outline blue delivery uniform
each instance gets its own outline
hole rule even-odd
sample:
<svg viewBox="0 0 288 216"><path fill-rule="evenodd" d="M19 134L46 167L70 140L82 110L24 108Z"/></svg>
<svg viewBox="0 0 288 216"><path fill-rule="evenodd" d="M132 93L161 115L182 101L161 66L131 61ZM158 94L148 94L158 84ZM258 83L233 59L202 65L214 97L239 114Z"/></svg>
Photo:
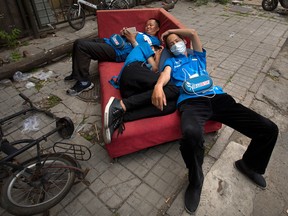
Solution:
<svg viewBox="0 0 288 216"><path fill-rule="evenodd" d="M132 44L128 42L126 38L123 39L127 42L123 49L118 49L112 46L112 45L108 38L97 38L95 39L78 39L74 42L73 46L72 59L72 77L77 80L81 81L85 81L89 80L89 68L91 59L100 61L121 62L125 61L126 58L133 48ZM156 36L152 36L144 33L138 32L136 36L136 41L140 44L147 43L160 45L160 40Z"/></svg>
<svg viewBox="0 0 288 216"><path fill-rule="evenodd" d="M112 46L115 51L116 55L116 62L124 62L130 52L133 50L133 47L131 43L124 37L123 38L124 42L125 40L125 45L123 49L118 49L112 45L112 44L109 39L110 38L104 38L105 43L111 46ZM152 36L141 32L138 32L136 36L136 40L139 46L140 45L146 43L147 43L150 45L160 45L160 41L159 40L156 36Z"/></svg>
<svg viewBox="0 0 288 216"><path fill-rule="evenodd" d="M184 55L180 55L167 59L164 65L164 67L169 65L172 69L173 73L171 74L172 78L171 78L173 82L174 82L176 86L181 87L184 81L189 77L197 75L197 76L202 75L209 75L207 71L206 70L206 50L203 49L203 52L201 52L193 51L192 53L188 54L188 58ZM217 86L212 86L214 87L210 90L200 95L208 96L207 95L221 94L225 93L221 87ZM196 95L190 94L186 94L182 88L180 88L180 97L179 95L178 103L179 103L185 99L199 97Z"/></svg>
<svg viewBox="0 0 288 216"><path fill-rule="evenodd" d="M148 43L142 43L135 47L128 56L120 73L118 78L121 96L122 96L122 100L126 107L126 111L123 117L123 121L126 122L144 118L167 115L175 111L176 109L176 104L179 93L178 89L171 81L164 87L164 91L168 102L163 111L159 110L152 104L151 99L154 87L159 77L159 73L156 73L151 70L151 66L148 64L147 59L152 56L154 56L154 52L151 47Z"/></svg>
<svg viewBox="0 0 288 216"><path fill-rule="evenodd" d="M178 99L178 109L181 115L181 125L182 137L180 141L180 148L182 156L186 165L189 170L189 179L190 185L194 188L202 187L204 177L202 167L204 156L204 125L209 120L220 122L230 127L251 138L251 142L242 158L246 165L254 171L260 174L264 174L277 139L278 133L278 127L273 122L250 109L238 103L228 94L223 91L221 87L217 86L203 96L186 94L182 89L182 84L188 75L199 74L208 74L206 70L206 52L204 49L203 52L194 52L186 57L185 55L173 56L165 61L164 66L171 66L171 80L180 89L180 95Z"/></svg>

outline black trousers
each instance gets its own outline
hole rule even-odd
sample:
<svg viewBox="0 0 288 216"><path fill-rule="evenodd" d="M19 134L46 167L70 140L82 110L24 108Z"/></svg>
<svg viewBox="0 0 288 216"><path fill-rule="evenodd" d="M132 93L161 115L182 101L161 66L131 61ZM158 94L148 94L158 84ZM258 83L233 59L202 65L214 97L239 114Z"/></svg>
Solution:
<svg viewBox="0 0 288 216"><path fill-rule="evenodd" d="M116 54L113 48L109 45L105 43L103 39L99 38L101 39L78 39L74 42L73 46L72 59L72 74L75 79L81 81L85 81L89 80L89 70L91 59L101 61L110 61L115 62L116 58Z"/></svg>
<svg viewBox="0 0 288 216"><path fill-rule="evenodd" d="M124 122L150 117L161 116L169 114L176 110L176 104L179 92L178 88L170 81L164 88L165 96L166 94L167 104L162 111L158 109L152 104L151 97L153 92L154 86L158 79L160 74L153 72L149 69L141 62L135 62L124 67L120 80L120 92L127 110L124 116Z"/></svg>
<svg viewBox="0 0 288 216"><path fill-rule="evenodd" d="M181 114L181 120L182 138L180 141L180 147L181 153L191 176L196 182L201 179L203 159L204 159L204 125L207 120L214 120L222 123L238 131L251 139L250 145L248 147L242 158L248 167L260 174L264 174L278 137L278 126L270 120L262 116L250 109L238 103L228 94L220 94L210 99L203 97L187 100L182 102L179 107L179 110Z"/></svg>

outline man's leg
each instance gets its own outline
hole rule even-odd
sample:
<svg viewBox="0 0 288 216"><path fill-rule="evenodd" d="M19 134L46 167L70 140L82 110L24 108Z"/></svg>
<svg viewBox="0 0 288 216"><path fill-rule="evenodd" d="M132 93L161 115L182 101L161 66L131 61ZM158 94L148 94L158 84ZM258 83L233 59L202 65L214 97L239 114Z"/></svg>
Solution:
<svg viewBox="0 0 288 216"><path fill-rule="evenodd" d="M251 138L251 142L243 156L241 162L236 162L235 166L259 186L265 189L266 185L265 179L264 179L261 174L264 174L267 166L269 162L272 152L276 143L278 135L278 129L277 125L270 120L264 117L252 110L238 103L229 95L219 95L210 100L212 104L213 110L213 115L211 119L217 121L221 122L229 126L250 138Z"/></svg>
<svg viewBox="0 0 288 216"><path fill-rule="evenodd" d="M115 61L116 55L114 49L110 46L105 43L103 39L79 39L74 42L73 48L72 65L72 74L65 78L65 80L77 79L77 83L71 88L67 90L67 94L72 95L77 95L84 91L92 89L94 85L89 78L89 68L91 59L101 61Z"/></svg>
<svg viewBox="0 0 288 216"><path fill-rule="evenodd" d="M155 73L145 66L145 64L141 62L134 62L134 63L127 65L123 70L121 74L120 81L120 91L122 98L127 98L136 94L142 93L148 90L153 89L159 77L159 73Z"/></svg>
<svg viewBox="0 0 288 216"><path fill-rule="evenodd" d="M149 117L161 116L169 114L176 110L176 105L177 99L179 95L179 89L171 82L167 83L163 89L167 100L167 104L162 111L158 109L152 104L151 99L154 87L159 77L159 74L153 72L146 67L141 63L136 63L130 65L126 67L123 71L120 82L120 91L123 98L122 100L126 108L125 114L123 118L124 122L126 122Z"/></svg>
<svg viewBox="0 0 288 216"><path fill-rule="evenodd" d="M115 61L116 59L116 55L114 50L112 47L105 43L103 39L78 39L74 42L73 46L72 59L72 74L74 79L81 81L85 81L88 79L89 75L89 68L91 60L91 59L101 61Z"/></svg>
<svg viewBox="0 0 288 216"><path fill-rule="evenodd" d="M185 101L180 105L179 109L181 116L181 123L182 137L180 141L180 150L184 161L189 171L188 176L189 184L186 190L185 195L185 208L188 213L195 212L199 204L202 188L204 177L202 169L202 164L203 164L205 148L204 147L204 125L211 115L211 111L209 103L209 99L205 98L199 98L197 99L190 99Z"/></svg>
<svg viewBox="0 0 288 216"><path fill-rule="evenodd" d="M124 122L132 121L145 118L160 116L166 115L172 113L176 110L176 104L178 96L178 88L173 85L169 86L164 86L164 91L167 96L169 91L169 95L167 98L167 104L162 111L155 107L151 102L151 98L153 90L148 91L137 95L134 95L128 98L121 100L125 106L126 110L125 112L122 106L120 100L113 97L111 97L107 104L105 108L104 115L104 126L106 129L104 132L105 143L111 143L111 137L115 130L119 128L118 132L122 134L125 128Z"/></svg>
<svg viewBox="0 0 288 216"><path fill-rule="evenodd" d="M176 108L177 100L173 99L168 99L167 104L163 109L162 111L157 108L153 105L152 105L150 100L150 103L148 105L137 108L139 109L127 110L125 113L123 117L123 122L127 122L145 118L149 118L154 117L167 115L172 113L176 111Z"/></svg>
<svg viewBox="0 0 288 216"><path fill-rule="evenodd" d="M175 111L176 109L176 102L178 97L179 91L175 85L170 82L164 87L164 92L166 96L167 102L167 106L165 106L163 111L159 110L152 104L151 99L153 91L154 86L158 79L159 75L154 73L146 67L142 67L141 64L136 63L125 67L125 68L120 79L120 89L122 97L129 96L129 97L121 99L126 109L124 113L124 107L121 106L120 100L112 97L108 102L105 108L104 115L104 126L106 129L104 132L105 142L107 143L111 142L111 137L114 131L119 128L118 132L122 133L124 128L123 122L131 121L144 118L167 115ZM125 72L129 71L129 73Z"/></svg>

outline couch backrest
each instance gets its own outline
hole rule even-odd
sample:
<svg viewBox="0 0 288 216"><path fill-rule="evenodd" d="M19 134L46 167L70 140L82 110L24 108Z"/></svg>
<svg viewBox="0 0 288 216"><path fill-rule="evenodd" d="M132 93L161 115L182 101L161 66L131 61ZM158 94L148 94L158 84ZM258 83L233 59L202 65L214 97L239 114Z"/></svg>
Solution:
<svg viewBox="0 0 288 216"><path fill-rule="evenodd" d="M159 20L161 24L161 26L158 37L164 32L169 29L178 28L187 28L182 24L173 16L162 8L149 8L147 9L138 9L116 10L97 10L98 36L101 38L108 37L114 33L119 33L123 27L136 27L137 30L143 32L146 21L150 18L155 18ZM186 43L190 45L190 40L186 38L189 43Z"/></svg>

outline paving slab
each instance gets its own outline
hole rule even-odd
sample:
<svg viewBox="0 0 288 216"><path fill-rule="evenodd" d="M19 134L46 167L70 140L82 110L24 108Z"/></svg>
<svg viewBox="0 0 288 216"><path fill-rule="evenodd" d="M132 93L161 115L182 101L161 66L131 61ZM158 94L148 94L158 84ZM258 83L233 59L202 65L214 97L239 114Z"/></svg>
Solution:
<svg viewBox="0 0 288 216"><path fill-rule="evenodd" d="M217 133L205 137L208 153L204 161L205 183L201 203L196 214L200 216L229 216L234 215L257 216L287 216L288 201L287 174L288 130L287 99L285 93L288 89L287 53L281 48L286 45L288 33L287 17L259 9L261 1L252 0L259 5L247 6L229 4L225 6L210 2L206 5L198 6L189 0L179 0L170 13L189 28L197 29L207 53L207 67L216 84L222 86L240 102L278 123L280 130L279 138L265 176L269 186L265 192L258 189L232 167L233 162L240 158L250 139L225 126ZM66 95L65 90L73 85L73 82L64 82L63 78L71 72L71 57L66 57L42 66L38 70L51 71L57 76L50 77L41 89L25 88L26 82L15 82L10 80L0 81L0 95L1 117L23 109L21 98L17 95L21 92L26 94L34 102L39 104L51 94L59 97L62 102L50 109L58 116L70 116L76 128L72 137L68 142L84 145L90 149L92 156L90 160L80 162L83 168L90 168L87 178L91 183L89 187L83 184L76 184L67 196L56 206L50 210L51 215L116 216L137 215L152 216L186 216L183 197L187 184L187 172L179 150L178 142L167 143L122 157L112 161L105 148L101 133L101 108L99 100L90 102ZM49 49L53 44L57 46L66 40L71 40L97 33L96 21L90 20L81 31L76 31L69 27L57 30L56 35L47 35L47 38L34 40L29 43L30 54L35 54L44 49ZM50 130L54 126L40 118L49 125L30 136L34 138ZM90 68L91 74L97 74L97 63L93 60ZM19 131L7 137L12 140L24 136ZM47 145L60 140L58 135L48 139ZM150 7L162 7L162 2L152 2ZM11 215L0 208L0 216ZM21 122L14 125L21 129ZM99 90L95 88L96 95L99 95ZM94 139L85 139L91 135ZM244 198L243 191L247 194ZM28 155L20 159L32 156ZM28 49L27 45L23 51Z"/></svg>
<svg viewBox="0 0 288 216"><path fill-rule="evenodd" d="M241 159L242 155L246 149L244 146L235 142L230 142L227 146L224 151L212 167L208 173L205 177L201 199L198 209L194 215L232 215L236 216L251 215L253 208L253 200L255 196L255 185L249 180L234 168L233 164L236 160Z"/></svg>

